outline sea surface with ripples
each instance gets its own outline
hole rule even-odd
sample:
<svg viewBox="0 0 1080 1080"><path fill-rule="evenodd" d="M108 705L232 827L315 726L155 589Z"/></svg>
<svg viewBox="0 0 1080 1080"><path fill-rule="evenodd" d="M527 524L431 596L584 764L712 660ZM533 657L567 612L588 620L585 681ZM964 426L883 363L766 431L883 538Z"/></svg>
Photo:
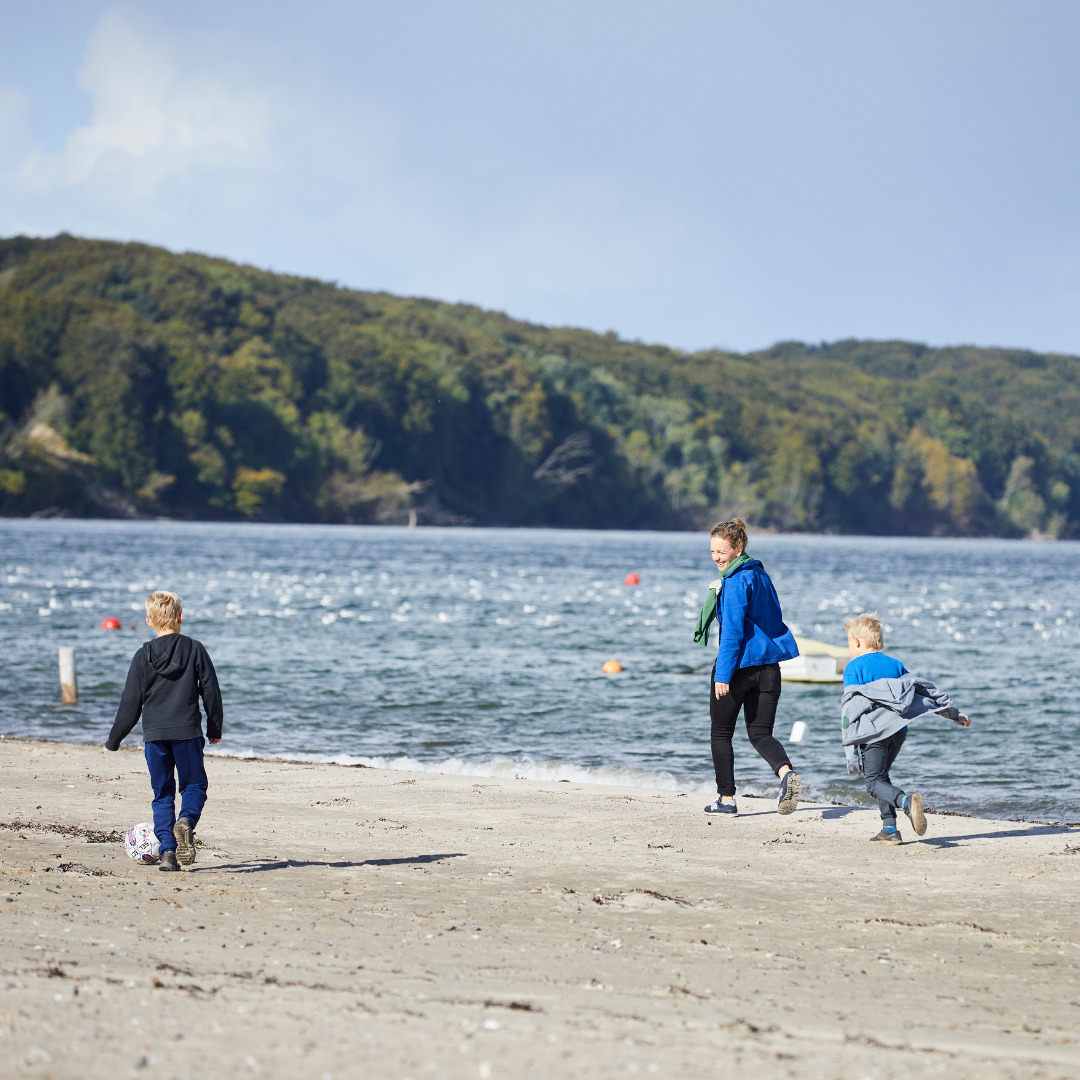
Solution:
<svg viewBox="0 0 1080 1080"><path fill-rule="evenodd" d="M708 738L708 653L692 643L694 620L714 573L706 534L189 523L0 520L0 637L7 669L0 701L0 734L100 743L108 732L133 652L147 636L142 600L153 587L177 591L185 601L184 631L206 643L218 671L225 699L225 739L214 752L344 762L403 769L650 786L704 793L713 791ZM887 623L886 650L946 688L975 721L969 731L935 719L917 721L892 774L898 785L920 789L934 808L994 817L1076 821L1080 816L1080 786L1076 766L1080 545L1075 543L754 535L750 547L772 576L794 632L843 645L845 616L875 609ZM784 684L776 729L783 740L797 719L809 724L805 741L788 747L810 798L868 805L859 777L848 777L839 740L839 685ZM772 794L776 783L741 733L736 740L736 775L742 793ZM57 648L76 646L81 696L77 706L59 703ZM623 673L606 677L600 667L609 658L622 662ZM99 629L110 614L123 619L123 631ZM641 576L636 588L623 584L630 571Z"/></svg>

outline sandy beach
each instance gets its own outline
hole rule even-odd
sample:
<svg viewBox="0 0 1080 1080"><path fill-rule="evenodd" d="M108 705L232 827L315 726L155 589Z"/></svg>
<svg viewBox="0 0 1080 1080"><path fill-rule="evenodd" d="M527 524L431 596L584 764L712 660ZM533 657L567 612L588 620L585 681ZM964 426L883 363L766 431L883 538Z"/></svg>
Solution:
<svg viewBox="0 0 1080 1080"><path fill-rule="evenodd" d="M925 838L885 850L866 842L879 826L875 811L808 804L783 819L768 800L742 798L740 818L713 822L702 813L702 795L562 783L498 780L259 760L209 758L210 791L196 864L179 875L133 864L118 841L120 831L149 817L149 785L138 747L111 754L86 745L6 740L0 742L0 1072L11 1077L478 1077L740 1076L850 1078L921 1076L1074 1077L1080 1074L1080 828L933 815Z"/></svg>

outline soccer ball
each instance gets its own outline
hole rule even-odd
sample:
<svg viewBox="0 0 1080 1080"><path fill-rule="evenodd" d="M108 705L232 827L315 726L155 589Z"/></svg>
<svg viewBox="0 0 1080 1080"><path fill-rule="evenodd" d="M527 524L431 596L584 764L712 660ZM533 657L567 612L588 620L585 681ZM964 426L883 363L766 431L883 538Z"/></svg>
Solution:
<svg viewBox="0 0 1080 1080"><path fill-rule="evenodd" d="M160 844L155 834L153 826L148 823L140 823L135 825L128 831L125 841L125 848L130 858L139 863L152 864L158 862L160 853Z"/></svg>

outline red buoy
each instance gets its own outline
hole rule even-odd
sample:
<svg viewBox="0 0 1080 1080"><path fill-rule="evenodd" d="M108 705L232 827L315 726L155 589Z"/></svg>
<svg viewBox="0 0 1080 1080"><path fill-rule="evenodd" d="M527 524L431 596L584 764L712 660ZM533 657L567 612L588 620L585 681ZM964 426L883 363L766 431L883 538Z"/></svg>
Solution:
<svg viewBox="0 0 1080 1080"><path fill-rule="evenodd" d="M101 624L101 628L105 630L118 630L122 629L122 623L117 617L106 617Z"/></svg>
<svg viewBox="0 0 1080 1080"><path fill-rule="evenodd" d="M638 574L634 572L629 573L626 577L623 583L627 586L636 586L640 584L640 578Z"/></svg>

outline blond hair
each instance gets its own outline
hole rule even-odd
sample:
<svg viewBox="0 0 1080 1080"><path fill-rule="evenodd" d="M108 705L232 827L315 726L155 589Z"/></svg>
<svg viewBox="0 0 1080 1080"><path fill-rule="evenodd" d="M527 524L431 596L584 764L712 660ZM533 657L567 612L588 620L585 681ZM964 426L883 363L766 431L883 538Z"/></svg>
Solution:
<svg viewBox="0 0 1080 1080"><path fill-rule="evenodd" d="M730 544L732 548L745 550L748 542L747 531L747 523L742 519L737 517L728 521L716 523L711 529L710 538L722 537Z"/></svg>
<svg viewBox="0 0 1080 1080"><path fill-rule="evenodd" d="M856 637L866 646L872 650L879 651L883 649L883 623L874 613L867 612L845 620L844 625L845 629L850 636Z"/></svg>
<svg viewBox="0 0 1080 1080"><path fill-rule="evenodd" d="M146 616L152 628L156 630L164 630L175 631L179 630L182 613L182 601L179 596L171 592L160 590L147 596L145 603Z"/></svg>

